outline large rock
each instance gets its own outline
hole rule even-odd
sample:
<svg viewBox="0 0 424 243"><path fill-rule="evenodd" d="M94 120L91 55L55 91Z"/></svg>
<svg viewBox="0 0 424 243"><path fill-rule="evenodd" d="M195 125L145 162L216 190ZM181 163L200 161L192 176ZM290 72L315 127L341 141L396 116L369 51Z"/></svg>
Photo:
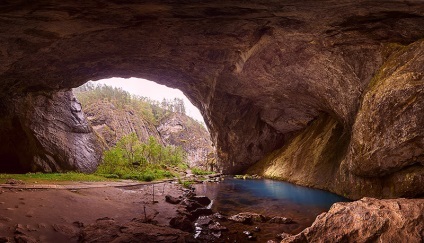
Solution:
<svg viewBox="0 0 424 243"><path fill-rule="evenodd" d="M49 132L40 132L33 126L28 125L21 129L16 115L34 109L34 103L24 102L32 97L53 97L59 106L69 99L56 94L87 81L114 76L147 78L169 86L181 89L201 110L216 146L222 169L226 173L235 173L244 170L271 152L285 154L276 164L283 164L282 173L275 176L303 184L334 191L352 198L375 194L382 197L413 196L422 194L423 171L422 68L422 57L424 29L424 4L420 1L335 1L233 1L229 2L199 1L157 1L150 3L109 0L78 2L67 0L55 3L45 0L34 2L23 1L2 1L0 12L0 81L0 114L8 114L1 117L1 134L18 134L5 137L12 142L0 146L2 164L14 164L19 156L25 156L31 164L58 164L71 166L77 158L62 151L90 151L92 142L79 145L73 142L47 145L52 139ZM40 153L30 149L19 155L9 149L17 140L22 148L33 141L31 133L37 134L42 147L54 147L53 152L41 153L56 157L41 156L41 160L54 162L37 162ZM29 116L27 123L44 123L42 116ZM56 136L80 138L69 130L63 131ZM48 121L49 127L58 126L62 121ZM72 117L69 109L63 117ZM14 108L13 102L25 104ZM59 113L68 109L57 108Z"/></svg>
<svg viewBox="0 0 424 243"><path fill-rule="evenodd" d="M329 212L319 215L313 225L297 235L283 239L281 243L310 242L418 242L423 242L424 238L424 199L402 199L380 200L369 198L365 198L361 200L349 203L337 203L332 206Z"/></svg>
<svg viewBox="0 0 424 243"><path fill-rule="evenodd" d="M367 88L353 128L352 137L352 143L349 156L349 166L353 173L359 176L370 177L389 175L408 167L416 165L421 168L424 164L424 46L424 41L419 41L408 46L396 45L392 54L376 74Z"/></svg>

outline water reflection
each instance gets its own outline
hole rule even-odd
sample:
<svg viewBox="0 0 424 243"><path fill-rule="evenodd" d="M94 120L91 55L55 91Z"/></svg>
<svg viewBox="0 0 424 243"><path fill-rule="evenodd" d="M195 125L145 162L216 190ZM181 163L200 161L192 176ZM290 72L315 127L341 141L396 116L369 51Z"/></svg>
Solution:
<svg viewBox="0 0 424 243"><path fill-rule="evenodd" d="M205 195L214 200L212 209L226 215L231 215L243 212L253 212L262 214L268 216L278 216L291 217L299 224L295 231L302 229L311 225L317 215L328 210L334 202L348 201L347 199L325 191L294 185L286 182L271 180L243 180L228 178L220 183L211 183L199 184L195 186L197 195Z"/></svg>

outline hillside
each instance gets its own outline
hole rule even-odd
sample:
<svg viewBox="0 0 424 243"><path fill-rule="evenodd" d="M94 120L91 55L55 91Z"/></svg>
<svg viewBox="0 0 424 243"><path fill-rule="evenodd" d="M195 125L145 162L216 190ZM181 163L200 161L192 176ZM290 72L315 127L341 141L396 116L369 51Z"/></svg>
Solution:
<svg viewBox="0 0 424 243"><path fill-rule="evenodd" d="M145 97L134 96L123 90L104 85L97 85L90 82L82 86L73 90L74 94L81 103L84 111L91 126L98 137L102 142L104 150L115 146L118 140L124 136L132 133L136 134L139 141L143 142L147 142L149 137L153 137L163 145L171 145L180 147L184 150L187 164L191 167L200 167L206 169L211 169L210 164L215 164L215 151L211 141L209 133L201 123L184 114L185 108L182 100L177 99L171 100L164 100L160 103L149 99Z"/></svg>
<svg viewBox="0 0 424 243"><path fill-rule="evenodd" d="M157 130L165 145L176 145L182 147L187 153L187 160L190 167L195 166L206 168L212 170L216 170L215 166L216 162L215 155L215 151L212 145L209 134L203 125L202 125L191 118L181 113L172 113L161 119L161 120Z"/></svg>

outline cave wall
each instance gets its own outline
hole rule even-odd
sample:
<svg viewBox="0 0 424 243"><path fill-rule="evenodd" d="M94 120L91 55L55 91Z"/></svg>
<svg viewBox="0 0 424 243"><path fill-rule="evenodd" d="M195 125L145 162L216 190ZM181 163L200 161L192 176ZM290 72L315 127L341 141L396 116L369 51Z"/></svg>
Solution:
<svg viewBox="0 0 424 243"><path fill-rule="evenodd" d="M104 0L84 2L43 0L31 3L23 1L3 1L0 5L0 49L2 65L0 65L0 99L29 105L19 105L2 119L7 124L16 114L41 111L28 101L36 97L54 97L55 102L41 102L50 113L59 110L69 121L59 129L65 137L76 128L72 138L90 141L87 146L79 143L56 143L57 137L54 132L43 131L39 133L31 123L40 124L41 116L25 116L22 122L26 134L38 134L35 139L28 135L28 143L35 143L43 158L43 164L59 164L68 170L70 161L85 161L86 152L95 150L93 135L89 130L80 130L85 118L74 119L71 110L62 108L69 98L57 94L90 80L117 76L146 78L182 90L201 111L212 134L225 173L239 173L275 150L289 147L293 141L304 142L306 148L314 149L308 143L314 140L304 133L322 120L327 122L318 126L333 131L328 141L343 141L342 145L323 146L322 154L314 152L312 161L325 161L321 167L337 179L339 187L348 188L355 180L372 181L361 185L365 189L377 186L385 178L390 177L406 183L405 170L413 170L413 182L422 181L422 114L422 60L413 53L421 53L424 34L424 4L420 1L288 1L183 1L136 1ZM321 181L297 182L343 193ZM292 173L306 176L308 164L302 160ZM96 155L89 158L90 169L100 156ZM48 127L54 128L58 122L47 119ZM298 181L288 174L278 176L287 180ZM319 159L332 151L332 159ZM368 194L367 190L359 192L355 189L351 194ZM85 151L73 158L73 151ZM34 158L35 151L27 156ZM286 158L296 158L294 153ZM308 174L305 178L317 178ZM13 106L6 102L5 107ZM56 155L53 160L47 158Z"/></svg>
<svg viewBox="0 0 424 243"><path fill-rule="evenodd" d="M2 101L7 107L2 113L0 134L2 139L2 145L0 151L1 159L0 168L1 172L25 173L31 171L57 172L72 171L93 172L98 165L101 155L101 150L97 139L94 135L82 111L82 107L70 90L51 93L32 93Z"/></svg>
<svg viewBox="0 0 424 243"><path fill-rule="evenodd" d="M424 195L424 190L421 186L424 182L424 129L422 125L424 121L424 84L423 80L424 54L424 41L420 40L408 46L394 45L385 46L392 51L386 58L384 63L365 89L361 104L351 131L347 132L339 122L327 114L323 114L315 120L304 130L298 134L282 148L270 154L247 170L248 173L290 181L299 184L329 190L353 199L359 199L365 195L380 198L412 197Z"/></svg>

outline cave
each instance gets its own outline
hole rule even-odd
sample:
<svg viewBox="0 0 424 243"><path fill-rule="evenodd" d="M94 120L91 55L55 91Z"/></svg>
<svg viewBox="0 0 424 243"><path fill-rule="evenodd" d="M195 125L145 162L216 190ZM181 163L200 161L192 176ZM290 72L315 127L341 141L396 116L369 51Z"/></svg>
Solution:
<svg viewBox="0 0 424 243"><path fill-rule="evenodd" d="M24 173L31 171L30 164L25 161L31 161L30 154L28 151L29 146L28 137L22 129L20 122L16 119L11 119L11 122L8 124L2 124L2 128L0 130L1 143L0 150L0 173L13 173L17 174Z"/></svg>
<svg viewBox="0 0 424 243"><path fill-rule="evenodd" d="M29 171L28 168L25 168L20 160L18 153L14 151L12 152L10 150L0 153L1 159L2 157L0 164L0 173L9 173L16 174L25 173Z"/></svg>
<svg viewBox="0 0 424 243"><path fill-rule="evenodd" d="M0 36L2 61L0 69L0 98L2 102L2 125L17 119L22 129L22 145L27 153L24 163L19 153L4 145L1 149L4 158L15 162L8 167L17 170L28 168L33 171L94 171L101 157L97 142L77 100L71 90L87 81L117 76L145 78L181 90L199 108L212 135L224 173L242 173L252 167L260 174L330 191L355 199L367 196L391 198L406 195L412 196L422 195L424 178L424 101L423 97L424 5L419 1L297 1L234 1L230 3L186 1L182 4L171 1L144 2L108 0L85 3L40 1L33 3L22 1L2 1L0 16L2 20ZM4 127L3 134L19 132Z"/></svg>

